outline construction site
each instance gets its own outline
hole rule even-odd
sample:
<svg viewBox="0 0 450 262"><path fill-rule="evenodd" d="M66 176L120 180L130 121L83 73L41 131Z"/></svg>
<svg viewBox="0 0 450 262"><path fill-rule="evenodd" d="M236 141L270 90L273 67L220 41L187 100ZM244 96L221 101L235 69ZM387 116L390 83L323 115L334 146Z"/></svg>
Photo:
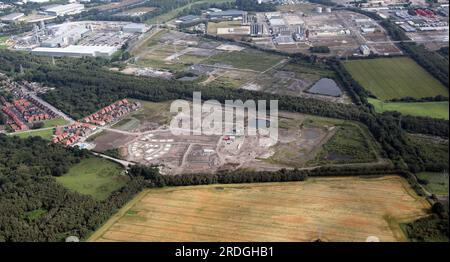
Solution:
<svg viewBox="0 0 450 262"><path fill-rule="evenodd" d="M345 121L340 121L311 117L306 115L280 112L279 121L280 132L278 138L273 138L267 130L261 129L254 135L247 133L250 127L265 125L269 128L271 123L267 120L259 119L252 121L250 115L246 115L244 126L235 123L234 127L218 135L197 134L194 132L182 135L174 134L167 124L161 124L170 122L172 115L160 113L167 106L156 103L145 102L142 108L134 112L117 124L96 133L86 140L94 151L102 153L112 150L117 150L123 160L133 163L158 166L163 174L170 175L186 173L211 173L223 170L247 169L265 171L274 171L282 168L305 167L316 165L316 159L320 156L324 146L333 138L342 125L347 125ZM211 113L202 113L203 119L208 118ZM361 149L366 152L373 152L373 148ZM146 119L142 118L142 114L147 114ZM373 160L363 160L362 164ZM223 126L228 126L224 120ZM345 158L352 159L352 155ZM147 110L150 106L153 110ZM150 130L148 126L154 126Z"/></svg>
<svg viewBox="0 0 450 262"><path fill-rule="evenodd" d="M165 29L152 29L151 36L131 50L133 57L129 60L126 68L120 69L122 73L143 76L158 77L168 79L176 79L182 81L198 81L202 85L215 85L230 88L239 88L278 94L306 97L310 97L322 100L340 103L350 103L349 97L336 86L337 91L334 95L330 95L326 92L309 92L309 90L323 78L333 78L335 73L327 68L317 68L313 66L304 66L290 62L286 56L264 52L237 44L224 43L197 35Z"/></svg>

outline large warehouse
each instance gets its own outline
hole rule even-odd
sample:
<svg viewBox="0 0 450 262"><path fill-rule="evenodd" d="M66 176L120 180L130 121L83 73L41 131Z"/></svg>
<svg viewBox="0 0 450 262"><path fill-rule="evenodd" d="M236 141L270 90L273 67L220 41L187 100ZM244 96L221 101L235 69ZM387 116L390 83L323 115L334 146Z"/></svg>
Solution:
<svg viewBox="0 0 450 262"><path fill-rule="evenodd" d="M141 23L131 23L122 27L123 32L128 33L144 33L148 31L150 29L145 24Z"/></svg>
<svg viewBox="0 0 450 262"><path fill-rule="evenodd" d="M44 13L48 15L55 16L61 16L80 13L84 10L84 5L75 3L74 4L58 5L52 5L47 8L44 8Z"/></svg>
<svg viewBox="0 0 450 262"><path fill-rule="evenodd" d="M24 16L26 14L22 13L14 13L1 17L0 21L1 20L2 22L11 23L12 23L16 21L20 18Z"/></svg>
<svg viewBox="0 0 450 262"><path fill-rule="evenodd" d="M247 12L246 11L234 10L226 10L228 11L215 12L209 13L208 16L209 19L214 21L215 20L242 20L247 14Z"/></svg>
<svg viewBox="0 0 450 262"><path fill-rule="evenodd" d="M117 47L105 46L83 46L72 45L62 48L51 48L39 47L32 50L31 53L35 55L47 56L66 57L78 57L76 58L85 57L103 57L110 58L118 49Z"/></svg>

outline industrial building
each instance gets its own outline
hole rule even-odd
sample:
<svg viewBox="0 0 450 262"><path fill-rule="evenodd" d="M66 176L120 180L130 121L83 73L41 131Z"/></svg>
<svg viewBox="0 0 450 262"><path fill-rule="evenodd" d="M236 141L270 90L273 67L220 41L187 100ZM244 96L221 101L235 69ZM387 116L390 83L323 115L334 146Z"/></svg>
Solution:
<svg viewBox="0 0 450 262"><path fill-rule="evenodd" d="M142 23L131 23L122 27L122 31L126 33L144 33L150 29L144 24Z"/></svg>
<svg viewBox="0 0 450 262"><path fill-rule="evenodd" d="M244 17L247 16L247 12L246 11L236 10L225 10L227 11L214 12L207 14L208 19L212 21L229 20L243 20Z"/></svg>
<svg viewBox="0 0 450 262"><path fill-rule="evenodd" d="M53 16L61 16L75 14L81 13L84 9L84 5L83 4L73 3L74 4L58 5L53 5L46 7L42 8L43 10L42 14Z"/></svg>
<svg viewBox="0 0 450 262"><path fill-rule="evenodd" d="M290 36L288 36L281 35L274 38L274 43L277 45L291 45L296 44L296 43L293 38L293 37L289 35Z"/></svg>
<svg viewBox="0 0 450 262"><path fill-rule="evenodd" d="M180 24L188 24L195 23L202 20L202 19L200 16L196 15L187 15L185 16L179 17L175 22L175 23Z"/></svg>
<svg viewBox="0 0 450 262"><path fill-rule="evenodd" d="M365 56L366 56L370 55L370 51L371 52L369 47L366 45L361 45L360 48L361 53Z"/></svg>
<svg viewBox="0 0 450 262"><path fill-rule="evenodd" d="M118 52L118 47L108 46L81 46L72 45L62 48L53 48L39 47L32 50L31 53L35 55L45 56L68 57L78 57L76 58L85 57L101 57L110 58L117 50Z"/></svg>
<svg viewBox="0 0 450 262"><path fill-rule="evenodd" d="M79 40L85 36L90 32L92 31L87 28L81 27L76 27L66 32L64 35L53 38L47 39L48 40L42 42L41 45L43 47L55 48L56 47L65 47L69 45L74 44Z"/></svg>
<svg viewBox="0 0 450 262"><path fill-rule="evenodd" d="M263 36L264 32L264 24L257 23L253 23L252 22L250 30L251 29L250 35L254 37L256 37Z"/></svg>
<svg viewBox="0 0 450 262"><path fill-rule="evenodd" d="M13 23L17 21L22 17L24 17L25 14L23 13L11 13L11 14L1 17L0 21L7 23Z"/></svg>

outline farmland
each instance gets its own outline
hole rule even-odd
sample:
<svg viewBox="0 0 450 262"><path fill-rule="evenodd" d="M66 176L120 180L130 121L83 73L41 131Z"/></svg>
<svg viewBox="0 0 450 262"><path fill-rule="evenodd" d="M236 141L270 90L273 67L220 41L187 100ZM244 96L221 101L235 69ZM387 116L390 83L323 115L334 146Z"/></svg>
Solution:
<svg viewBox="0 0 450 262"><path fill-rule="evenodd" d="M226 242L243 241L313 241L319 238L324 241L364 241L370 236L376 236L382 241L406 241L398 223L408 222L425 215L428 203L416 195L405 180L396 176L380 178L312 178L304 182L231 185L219 185L177 188L150 189L142 193L122 209L88 240L93 241L222 241Z"/></svg>
<svg viewBox="0 0 450 262"><path fill-rule="evenodd" d="M344 62L345 67L351 74L355 80L379 99L384 101L396 98L411 97L417 98L432 97L439 95L449 97L449 90L444 86L410 58L380 58L378 59L356 60Z"/></svg>
<svg viewBox="0 0 450 262"><path fill-rule="evenodd" d="M382 113L388 111L396 111L401 113L405 115L419 116L430 117L449 120L449 101L437 102L415 102L411 103L401 102L388 102L386 103L376 99L369 98L369 103L373 105L377 113Z"/></svg>
<svg viewBox="0 0 450 262"><path fill-rule="evenodd" d="M122 169L119 165L104 159L96 158L89 158L72 167L67 174L57 178L57 181L70 190L86 195L89 195L98 200L105 200L110 194L110 193L124 186L129 179L125 176L121 176Z"/></svg>

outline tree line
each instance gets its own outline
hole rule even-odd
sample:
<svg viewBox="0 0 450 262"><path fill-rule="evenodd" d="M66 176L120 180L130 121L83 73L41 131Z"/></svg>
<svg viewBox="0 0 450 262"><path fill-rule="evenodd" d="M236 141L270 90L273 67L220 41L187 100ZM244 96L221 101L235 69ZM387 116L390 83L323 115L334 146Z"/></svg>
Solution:
<svg viewBox="0 0 450 262"><path fill-rule="evenodd" d="M160 174L157 167L136 165L130 168L129 173L130 177L140 177L146 181L146 186L151 187L182 186L207 185L216 184L231 184L254 183L292 182L299 181L305 181L310 177L325 177L348 176L355 176L394 175L401 175L406 176L406 171L397 169L391 165L387 164L373 167L358 166L352 167L323 167L310 170L306 170L292 169L293 170L282 169L278 171L259 171L247 170L223 171L212 174L204 173L183 174L170 176Z"/></svg>
<svg viewBox="0 0 450 262"><path fill-rule="evenodd" d="M276 5L276 4L269 2L264 2L260 3L259 4L257 0L236 0L236 5L239 10L249 11L254 12L273 12L277 10Z"/></svg>

